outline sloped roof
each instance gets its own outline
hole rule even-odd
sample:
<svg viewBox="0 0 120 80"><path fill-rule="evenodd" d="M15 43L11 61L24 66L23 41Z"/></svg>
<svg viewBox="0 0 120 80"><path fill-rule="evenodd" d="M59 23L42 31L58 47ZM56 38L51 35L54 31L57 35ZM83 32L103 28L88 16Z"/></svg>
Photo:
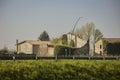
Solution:
<svg viewBox="0 0 120 80"><path fill-rule="evenodd" d="M111 43L118 42L120 42L120 38L103 38L103 40L105 40Z"/></svg>
<svg viewBox="0 0 120 80"><path fill-rule="evenodd" d="M31 44L34 45L46 44L51 45L51 42L49 41L45 41L33 40L27 40L23 41L19 43L18 44L18 45L26 42Z"/></svg>

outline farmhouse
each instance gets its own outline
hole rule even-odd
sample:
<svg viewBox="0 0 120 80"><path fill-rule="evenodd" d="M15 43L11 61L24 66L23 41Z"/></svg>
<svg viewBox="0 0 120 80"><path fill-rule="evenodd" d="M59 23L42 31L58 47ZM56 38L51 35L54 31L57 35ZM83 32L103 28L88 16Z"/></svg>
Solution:
<svg viewBox="0 0 120 80"><path fill-rule="evenodd" d="M95 45L95 52L102 55L104 54L108 54L106 55L111 54L108 52L112 51L108 48L113 46L109 44L114 44L113 50L115 50L111 53L114 54L113 52L120 52L117 50L118 48L120 51L120 44L116 45L116 44L113 43L118 43L119 42L120 43L120 38L103 38L99 40ZM116 49L116 46L118 46L117 49Z"/></svg>
<svg viewBox="0 0 120 80"><path fill-rule="evenodd" d="M54 55L54 48L53 43L52 45L50 41L44 41L30 40L26 40L24 41L23 41L17 44L17 49L18 53L33 54L35 54L40 57L53 57ZM115 55L116 53L119 54L120 50L119 52L120 48L120 44L115 45L113 46L118 46L118 49L117 47L115 48L116 47L113 48L113 52L110 51L112 50L108 48L111 48L111 45L109 46L110 43L113 43L120 42L120 38L103 38L101 39L95 43L95 51L94 55L102 55L107 54L107 55L112 53L112 55L114 51ZM69 45L71 40L73 40L75 44L76 50L74 53L76 54L74 55L90 55L89 53L89 49L87 48L89 48L88 44L89 44L88 42L82 39L81 39L78 37L74 35L68 33L67 35L66 33L66 40L68 45ZM108 42L107 43L107 44L108 45L104 46L105 45L104 41Z"/></svg>
<svg viewBox="0 0 120 80"><path fill-rule="evenodd" d="M38 56L42 57L47 56L45 57L50 56L54 56L54 48L50 41L41 41L37 40L39 41L35 40L26 40L24 41L23 41L17 44L18 52L19 53L32 54L36 54Z"/></svg>
<svg viewBox="0 0 120 80"><path fill-rule="evenodd" d="M89 45L87 44L90 44L86 42L88 41L78 38L80 37L73 35L75 34L67 33L69 34L65 34L67 35L67 39L66 39L69 45L70 43L70 41L73 40L76 48L78 48L80 49L75 52L79 54L82 55L80 54L85 54L89 55L89 50L88 52ZM95 54L98 55L103 55L103 41L101 38L99 41L95 43L95 52L94 56Z"/></svg>
<svg viewBox="0 0 120 80"><path fill-rule="evenodd" d="M120 38L101 38L100 40L96 42L94 47L95 49L95 51L93 55L103 55L106 54L104 55L113 54L120 54L120 50L119 52L120 48ZM88 44L91 44L86 42L88 41L79 38L79 37L73 34L69 33L67 33L66 36L66 41L69 46L71 40L73 40L76 48L78 48L78 50L76 50L75 54L82 55L80 54L86 55L90 55L89 46ZM112 51L110 50L112 49L110 49L113 45L113 44L110 43L117 43L115 44L114 44L115 47L114 47ZM108 44L105 43L106 41L107 43ZM119 47L116 47L117 45Z"/></svg>

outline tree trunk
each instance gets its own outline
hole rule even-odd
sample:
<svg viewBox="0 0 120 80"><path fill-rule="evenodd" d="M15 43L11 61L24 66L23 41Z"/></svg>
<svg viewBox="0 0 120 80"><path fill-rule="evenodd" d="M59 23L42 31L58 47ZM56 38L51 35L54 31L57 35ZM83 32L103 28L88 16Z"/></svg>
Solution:
<svg viewBox="0 0 120 80"><path fill-rule="evenodd" d="M89 47L89 38L87 41L88 53L89 56L90 45Z"/></svg>
<svg viewBox="0 0 120 80"><path fill-rule="evenodd" d="M93 51L94 49L94 55L95 53L95 41L93 45L94 46Z"/></svg>

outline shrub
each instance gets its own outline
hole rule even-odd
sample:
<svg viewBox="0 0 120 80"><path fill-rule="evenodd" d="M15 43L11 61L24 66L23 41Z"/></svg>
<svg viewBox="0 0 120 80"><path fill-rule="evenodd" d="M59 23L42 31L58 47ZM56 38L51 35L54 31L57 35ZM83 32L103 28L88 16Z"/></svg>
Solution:
<svg viewBox="0 0 120 80"><path fill-rule="evenodd" d="M57 56L77 56L84 55L88 55L89 51L88 50L88 45L87 44L82 47L80 48L71 47L63 45L56 45L54 49L55 53L54 51L56 57Z"/></svg>
<svg viewBox="0 0 120 80"><path fill-rule="evenodd" d="M107 54L110 55L120 55L120 42L116 42L118 43L108 43L107 46Z"/></svg>

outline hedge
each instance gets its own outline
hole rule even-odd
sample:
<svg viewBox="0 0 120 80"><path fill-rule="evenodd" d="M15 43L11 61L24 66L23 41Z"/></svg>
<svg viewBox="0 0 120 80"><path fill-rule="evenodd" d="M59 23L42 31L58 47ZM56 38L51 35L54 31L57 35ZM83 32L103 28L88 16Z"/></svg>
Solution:
<svg viewBox="0 0 120 80"><path fill-rule="evenodd" d="M110 55L120 55L120 42L116 42L118 43L108 43L107 46L107 54Z"/></svg>

